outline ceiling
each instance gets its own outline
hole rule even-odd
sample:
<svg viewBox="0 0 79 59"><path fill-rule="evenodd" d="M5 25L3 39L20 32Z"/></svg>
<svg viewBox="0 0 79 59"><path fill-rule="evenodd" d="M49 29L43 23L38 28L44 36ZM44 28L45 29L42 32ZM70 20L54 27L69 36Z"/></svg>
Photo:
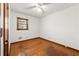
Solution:
<svg viewBox="0 0 79 59"><path fill-rule="evenodd" d="M38 3L10 3L10 6L11 10L22 13L24 13L24 14L33 16L38 17L40 18L52 13L54 13L58 11L60 11L73 6L77 5L77 3L49 3L46 5L42 5L43 10L44 12L41 11L41 12L36 9L37 8L28 9L29 7L34 6ZM42 4L41 2L40 4ZM44 2L44 4L45 4L45 3Z"/></svg>

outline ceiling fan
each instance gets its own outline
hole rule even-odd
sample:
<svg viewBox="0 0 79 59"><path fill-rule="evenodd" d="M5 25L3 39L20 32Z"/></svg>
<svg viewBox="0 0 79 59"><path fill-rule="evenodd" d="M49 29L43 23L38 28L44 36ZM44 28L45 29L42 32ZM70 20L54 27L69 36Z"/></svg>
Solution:
<svg viewBox="0 0 79 59"><path fill-rule="evenodd" d="M43 7L42 9L42 6L51 5L53 3L38 3L33 6L28 7L25 9L31 9L38 8L38 11L41 11L43 14L45 11Z"/></svg>

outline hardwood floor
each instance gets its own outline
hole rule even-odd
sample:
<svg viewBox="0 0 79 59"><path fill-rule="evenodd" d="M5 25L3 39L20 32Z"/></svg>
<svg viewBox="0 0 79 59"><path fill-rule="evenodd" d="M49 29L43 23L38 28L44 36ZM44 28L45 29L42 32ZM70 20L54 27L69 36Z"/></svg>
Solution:
<svg viewBox="0 0 79 59"><path fill-rule="evenodd" d="M24 41L11 44L11 54L9 55L14 56L22 55L29 56L79 56L79 51L74 50L69 48L65 48L64 46L51 42L41 38L36 38L38 39L32 39Z"/></svg>

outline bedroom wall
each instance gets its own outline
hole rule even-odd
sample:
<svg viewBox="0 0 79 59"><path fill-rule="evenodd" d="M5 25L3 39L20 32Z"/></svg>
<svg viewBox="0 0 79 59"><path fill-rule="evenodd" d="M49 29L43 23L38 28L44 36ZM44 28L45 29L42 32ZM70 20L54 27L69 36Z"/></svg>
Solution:
<svg viewBox="0 0 79 59"><path fill-rule="evenodd" d="M13 11L10 11L10 23L9 21L10 25L10 43L19 41L24 40L26 40L32 38L39 37L39 19L35 17L27 15ZM28 27L29 30L22 30L20 31L16 30L17 26L16 28L17 24L16 26L17 22L17 18L15 17L21 17L29 19L28 21L28 25L29 29ZM19 37L22 37L20 40Z"/></svg>
<svg viewBox="0 0 79 59"><path fill-rule="evenodd" d="M41 35L39 36L50 40L64 45L67 46L74 48L79 50L79 5L77 6L75 6L61 11L54 13L43 18L40 23L41 23L41 34L40 32Z"/></svg>
<svg viewBox="0 0 79 59"><path fill-rule="evenodd" d="M1 36L0 38L0 57L1 55ZM1 13L0 15L0 29L1 27Z"/></svg>
<svg viewBox="0 0 79 59"><path fill-rule="evenodd" d="M3 4L1 4L1 10L0 21L0 27L3 28ZM1 56L3 56L3 35L1 38Z"/></svg>

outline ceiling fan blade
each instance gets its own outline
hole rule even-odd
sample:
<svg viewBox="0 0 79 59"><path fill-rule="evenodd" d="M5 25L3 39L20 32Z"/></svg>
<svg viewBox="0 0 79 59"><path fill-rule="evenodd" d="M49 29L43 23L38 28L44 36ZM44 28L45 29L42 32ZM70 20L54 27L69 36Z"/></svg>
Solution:
<svg viewBox="0 0 79 59"><path fill-rule="evenodd" d="M30 6L32 7L28 7L25 9L31 9L37 7L35 6Z"/></svg>
<svg viewBox="0 0 79 59"><path fill-rule="evenodd" d="M40 5L52 5L52 3L43 3Z"/></svg>
<svg viewBox="0 0 79 59"><path fill-rule="evenodd" d="M40 8L42 12L43 15L45 13L43 8L40 7Z"/></svg>

